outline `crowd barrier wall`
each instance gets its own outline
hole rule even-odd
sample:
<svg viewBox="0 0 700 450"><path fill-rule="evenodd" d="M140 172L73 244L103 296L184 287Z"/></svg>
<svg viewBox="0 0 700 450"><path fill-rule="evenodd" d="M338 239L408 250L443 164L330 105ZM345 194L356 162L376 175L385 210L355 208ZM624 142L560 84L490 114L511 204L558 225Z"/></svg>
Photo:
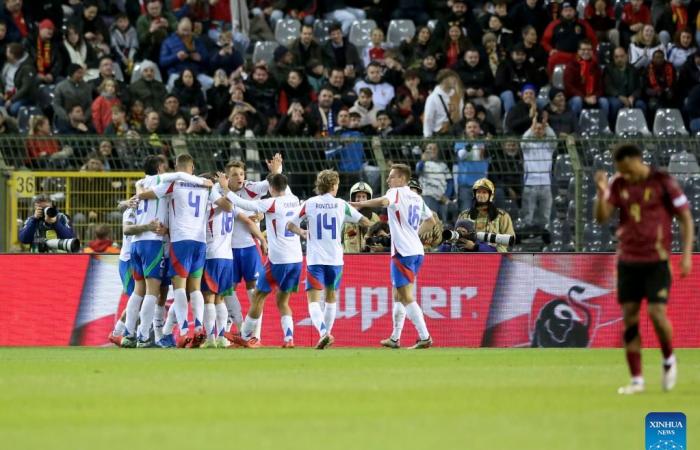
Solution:
<svg viewBox="0 0 700 450"><path fill-rule="evenodd" d="M427 324L436 346L461 347L621 347L622 322L616 296L616 257L612 254L538 254L499 255L431 254L426 256L416 287L417 298L425 313ZM0 329L0 346L61 346L74 345L95 346L108 345L107 336L126 302L118 275L118 257L114 255L70 255L0 254L3 294L0 300L0 316L5 324ZM337 318L333 331L338 346L373 347L390 334L392 326L392 292L389 274L389 254L346 255ZM674 327L674 344L678 347L700 347L700 333L697 294L700 290L700 276L681 279L675 269L668 307ZM295 323L295 341L298 346L311 346L319 339L308 317L302 273L302 284L291 300ZM268 299L264 313L262 343L267 346L279 346L282 341L279 316L273 299ZM651 324L645 316L640 323L644 346L658 346ZM407 319L403 339L404 346L416 340L416 333ZM247 311L247 293L239 286L238 296ZM677 268L680 255L672 255L672 267ZM694 266L700 269L700 255L694 255Z"/></svg>

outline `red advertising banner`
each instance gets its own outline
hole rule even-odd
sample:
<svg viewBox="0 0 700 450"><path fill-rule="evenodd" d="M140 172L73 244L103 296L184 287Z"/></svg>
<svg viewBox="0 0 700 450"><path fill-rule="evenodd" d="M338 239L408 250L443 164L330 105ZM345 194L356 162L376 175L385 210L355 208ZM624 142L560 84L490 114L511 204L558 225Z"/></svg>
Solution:
<svg viewBox="0 0 700 450"><path fill-rule="evenodd" d="M608 254L525 254L503 255L428 254L425 259L416 287L416 297L425 314L427 325L436 346L493 347L619 347L621 343L621 319L616 297L616 256ZM107 337L126 300L121 293L117 255L0 255L0 272L4 281L4 296L0 304L0 311L8 326L0 327L0 345L108 345ZM338 346L375 346L392 331L392 296L388 255L346 255L343 281L338 293L338 312L333 332ZM678 347L700 347L700 330L696 325L700 317L694 296L700 289L700 277L692 276L682 280L674 274L669 304L669 314L674 326L674 344ZM319 339L309 320L303 287L304 273L300 291L292 296L291 305L295 322L295 343L299 346L311 346ZM263 321L262 343L268 347L282 344L282 329L273 296L266 303ZM651 323L645 317L641 328L644 346L657 346ZM402 339L405 346L416 339L416 332L407 319ZM237 292L245 312L248 304L246 291L240 286ZM696 270L700 270L700 254L694 257ZM679 257L673 255L672 264L675 269Z"/></svg>

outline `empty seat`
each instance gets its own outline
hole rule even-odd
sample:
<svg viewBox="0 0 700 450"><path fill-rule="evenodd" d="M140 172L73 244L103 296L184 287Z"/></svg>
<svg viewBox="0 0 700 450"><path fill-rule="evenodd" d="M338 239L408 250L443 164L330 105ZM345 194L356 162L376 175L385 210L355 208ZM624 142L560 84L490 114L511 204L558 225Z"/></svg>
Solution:
<svg viewBox="0 0 700 450"><path fill-rule="evenodd" d="M555 66L552 73L552 86L559 89L564 89L564 79L565 65L560 64Z"/></svg>
<svg viewBox="0 0 700 450"><path fill-rule="evenodd" d="M538 106L543 105L545 105L549 103L549 97L550 87L551 86L548 85L541 87L538 93L537 98L537 102Z"/></svg>
<svg viewBox="0 0 700 450"><path fill-rule="evenodd" d="M371 43L370 34L373 29L377 28L376 21L369 19L367 20L354 21L349 32L349 42L356 46L359 49L365 47Z"/></svg>
<svg viewBox="0 0 700 450"><path fill-rule="evenodd" d="M295 19L285 19L277 21L275 28L275 40L280 44L287 47L296 39L299 37L301 26L300 22Z"/></svg>
<svg viewBox="0 0 700 450"><path fill-rule="evenodd" d="M427 26L431 32L431 33L434 32L435 29L438 23L438 19L432 19L427 22Z"/></svg>
<svg viewBox="0 0 700 450"><path fill-rule="evenodd" d="M24 106L19 109L17 117L17 122L19 131L24 134L28 132L31 119L32 116L44 115L41 109L35 106Z"/></svg>
<svg viewBox="0 0 700 450"><path fill-rule="evenodd" d="M599 135L611 133L606 115L599 109L583 109L579 119L579 132L582 137L598 136Z"/></svg>
<svg viewBox="0 0 700 450"><path fill-rule="evenodd" d="M656 112L653 125L653 133L657 136L676 136L681 135L686 136L689 134L687 129L685 127L681 113L678 109L658 109Z"/></svg>
<svg viewBox="0 0 700 450"><path fill-rule="evenodd" d="M416 30L415 26L412 20L392 20L389 24L387 34L387 42L393 46L399 46L402 41L410 41L414 37Z"/></svg>
<svg viewBox="0 0 700 450"><path fill-rule="evenodd" d="M329 39L329 28L334 22L331 20L316 19L313 25L313 34L316 39L320 43L322 43Z"/></svg>
<svg viewBox="0 0 700 450"><path fill-rule="evenodd" d="M616 121L616 127L615 125L616 134L622 136L637 136L642 135L647 136L651 135L646 122L643 111L637 108L622 108L619 112Z"/></svg>
<svg viewBox="0 0 700 450"><path fill-rule="evenodd" d="M275 49L279 46L279 43L272 41L260 41L256 42L253 53L253 64L257 63L261 61L266 61L269 66L272 63Z"/></svg>
<svg viewBox="0 0 700 450"><path fill-rule="evenodd" d="M700 166L699 166L695 155L684 150L675 153L670 156L670 161L668 167L668 172L676 176L687 176L691 174L696 174L700 173Z"/></svg>

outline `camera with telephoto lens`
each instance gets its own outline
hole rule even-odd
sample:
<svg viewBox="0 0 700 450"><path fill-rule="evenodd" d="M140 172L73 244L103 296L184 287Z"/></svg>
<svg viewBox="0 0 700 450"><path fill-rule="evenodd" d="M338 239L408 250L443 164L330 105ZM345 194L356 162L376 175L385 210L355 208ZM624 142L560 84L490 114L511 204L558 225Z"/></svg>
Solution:
<svg viewBox="0 0 700 450"><path fill-rule="evenodd" d="M78 253L81 248L79 239L75 238L67 239L38 239L34 242L37 246L38 251L42 253L46 253L50 251L64 251L68 253Z"/></svg>
<svg viewBox="0 0 700 450"><path fill-rule="evenodd" d="M509 246L513 245L515 237L513 235L493 233L483 232L476 232L476 239L483 242L501 245Z"/></svg>
<svg viewBox="0 0 700 450"><path fill-rule="evenodd" d="M53 218L57 217L58 213L58 212L57 208L53 206L49 206L49 207L44 208L43 213L45 218L46 217Z"/></svg>
<svg viewBox="0 0 700 450"><path fill-rule="evenodd" d="M390 247L391 245L391 240L390 236L385 236L381 235L383 236L375 236L367 238L366 241L367 246L371 246L380 245L383 247Z"/></svg>
<svg viewBox="0 0 700 450"><path fill-rule="evenodd" d="M475 241L476 239L475 233L466 232L462 232L454 230L444 230L442 235L442 239L444 242L455 243L460 239L464 239L468 240Z"/></svg>

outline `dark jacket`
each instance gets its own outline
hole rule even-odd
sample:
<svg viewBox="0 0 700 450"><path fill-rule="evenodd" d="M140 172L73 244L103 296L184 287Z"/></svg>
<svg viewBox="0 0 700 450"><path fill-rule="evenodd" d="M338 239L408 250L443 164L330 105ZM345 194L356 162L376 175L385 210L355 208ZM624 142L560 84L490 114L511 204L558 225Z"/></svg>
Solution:
<svg viewBox="0 0 700 450"><path fill-rule="evenodd" d="M199 83L195 78L193 85L191 87L185 86L181 79L179 77L175 82L173 87L172 94L178 97L180 108L184 110L188 110L194 106L198 107L201 113L205 112L207 108L207 104L203 92Z"/></svg>
<svg viewBox="0 0 700 450"><path fill-rule="evenodd" d="M305 68L312 59L322 62L323 56L323 51L320 45L313 39L308 48L304 48L299 39L295 39L289 47L289 50L294 57L294 65Z"/></svg>
<svg viewBox="0 0 700 450"><path fill-rule="evenodd" d="M510 58L500 65L496 73L495 82L496 92L501 93L508 90L514 93L519 92L524 85L529 83L539 87L546 83L546 79L542 78L541 73L537 71L536 67L526 60L523 64L518 65Z"/></svg>
<svg viewBox="0 0 700 450"><path fill-rule="evenodd" d="M532 126L532 119L530 116L530 105L522 101L518 101L507 114L505 126L506 134L522 135Z"/></svg>
<svg viewBox="0 0 700 450"><path fill-rule="evenodd" d="M522 1L513 6L509 13L510 22L516 25L516 29L520 30L528 25L535 27L538 36L542 36L545 29L550 20L546 12L542 6L542 2L538 2L534 8L530 8L525 1Z"/></svg>
<svg viewBox="0 0 700 450"><path fill-rule="evenodd" d="M354 67L357 74L361 73L363 69L363 65L356 47L345 39L343 48L334 48L331 40L326 41L322 49L322 56L324 67L338 67L343 68L350 64Z"/></svg>
<svg viewBox="0 0 700 450"><path fill-rule="evenodd" d="M278 88L275 82L271 79L261 85L250 78L245 84L246 89L245 96L245 101L251 104L259 112L268 118L277 115L277 110Z"/></svg>
<svg viewBox="0 0 700 450"><path fill-rule="evenodd" d="M145 108L151 107L157 111L161 110L164 101L167 94L166 88L163 83L155 79L151 81L148 81L143 78L141 78L129 86L128 91L131 99L138 99L142 101Z"/></svg>
<svg viewBox="0 0 700 450"><path fill-rule="evenodd" d="M66 67L65 58L63 50L63 45L61 41L53 38L50 43L51 47L50 52L50 64L47 73L51 73L56 84L58 77L63 76ZM27 39L24 39L23 46L29 54L29 58L35 65L37 60L38 44L38 37L36 33L29 35Z"/></svg>
<svg viewBox="0 0 700 450"><path fill-rule="evenodd" d="M446 38L448 29L450 24L457 22L462 29L464 34L471 42L476 44L481 43L483 35L483 30L479 23L473 14L470 7L465 14L461 16L458 16L451 12L446 21L438 21L438 22L433 33L432 40L435 42L443 42Z"/></svg>
<svg viewBox="0 0 700 450"><path fill-rule="evenodd" d="M481 61L478 65L473 67L469 65L462 59L455 68L456 71L463 83L465 89L470 88L484 90L484 96L491 95L494 84L494 78L489 66Z"/></svg>
<svg viewBox="0 0 700 450"><path fill-rule="evenodd" d="M624 69L620 70L614 65L609 65L605 68L604 75L604 87L605 95L611 97L626 96L624 97L633 96L638 100L641 95L641 78L639 73L631 64L626 64Z"/></svg>
<svg viewBox="0 0 700 450"><path fill-rule="evenodd" d="M309 115L305 113L303 122L297 124L292 122L290 116L286 114L282 116L274 132L274 134L278 136L295 137L307 137L314 136L318 131L318 126L310 119Z"/></svg>
<svg viewBox="0 0 700 450"><path fill-rule="evenodd" d="M36 82L36 70L29 56L28 55L18 68L14 76L15 92L12 101L25 100L33 103L35 100L38 86ZM0 76L0 89L4 92L5 89L4 82Z"/></svg>
<svg viewBox="0 0 700 450"><path fill-rule="evenodd" d="M223 56L219 53L221 49L217 48L216 50L211 52L210 61L210 72L212 73L221 68L228 74L234 71L239 67L243 65L244 61L239 52L234 49L231 54L227 54Z"/></svg>
<svg viewBox="0 0 700 450"><path fill-rule="evenodd" d="M577 125L576 118L573 112L568 108L564 111L560 113L556 113L552 111L551 107L547 107L548 115L548 123L554 132L559 136L561 133L570 134L576 133L577 129Z"/></svg>
<svg viewBox="0 0 700 450"><path fill-rule="evenodd" d="M694 56L690 55L682 66L679 71L678 77L677 88L679 92L687 93L695 87L700 85L700 68L695 63Z"/></svg>
<svg viewBox="0 0 700 450"><path fill-rule="evenodd" d="M55 230L56 238L61 239L69 239L74 237L73 231L69 224L69 220L63 213L59 213L56 223L48 224L44 220L36 218L32 216L27 219L23 227L19 232L19 239L22 244L32 244L32 252L38 251L37 247L32 243L37 239L42 239L47 238L47 232Z"/></svg>
<svg viewBox="0 0 700 450"><path fill-rule="evenodd" d="M577 19L570 21L566 21L559 19L548 25L542 37L541 44L545 51L550 52L553 48L559 51L570 53L576 53L579 42L585 38L591 40L594 49L597 48L597 41L595 33L588 23L583 20Z"/></svg>

